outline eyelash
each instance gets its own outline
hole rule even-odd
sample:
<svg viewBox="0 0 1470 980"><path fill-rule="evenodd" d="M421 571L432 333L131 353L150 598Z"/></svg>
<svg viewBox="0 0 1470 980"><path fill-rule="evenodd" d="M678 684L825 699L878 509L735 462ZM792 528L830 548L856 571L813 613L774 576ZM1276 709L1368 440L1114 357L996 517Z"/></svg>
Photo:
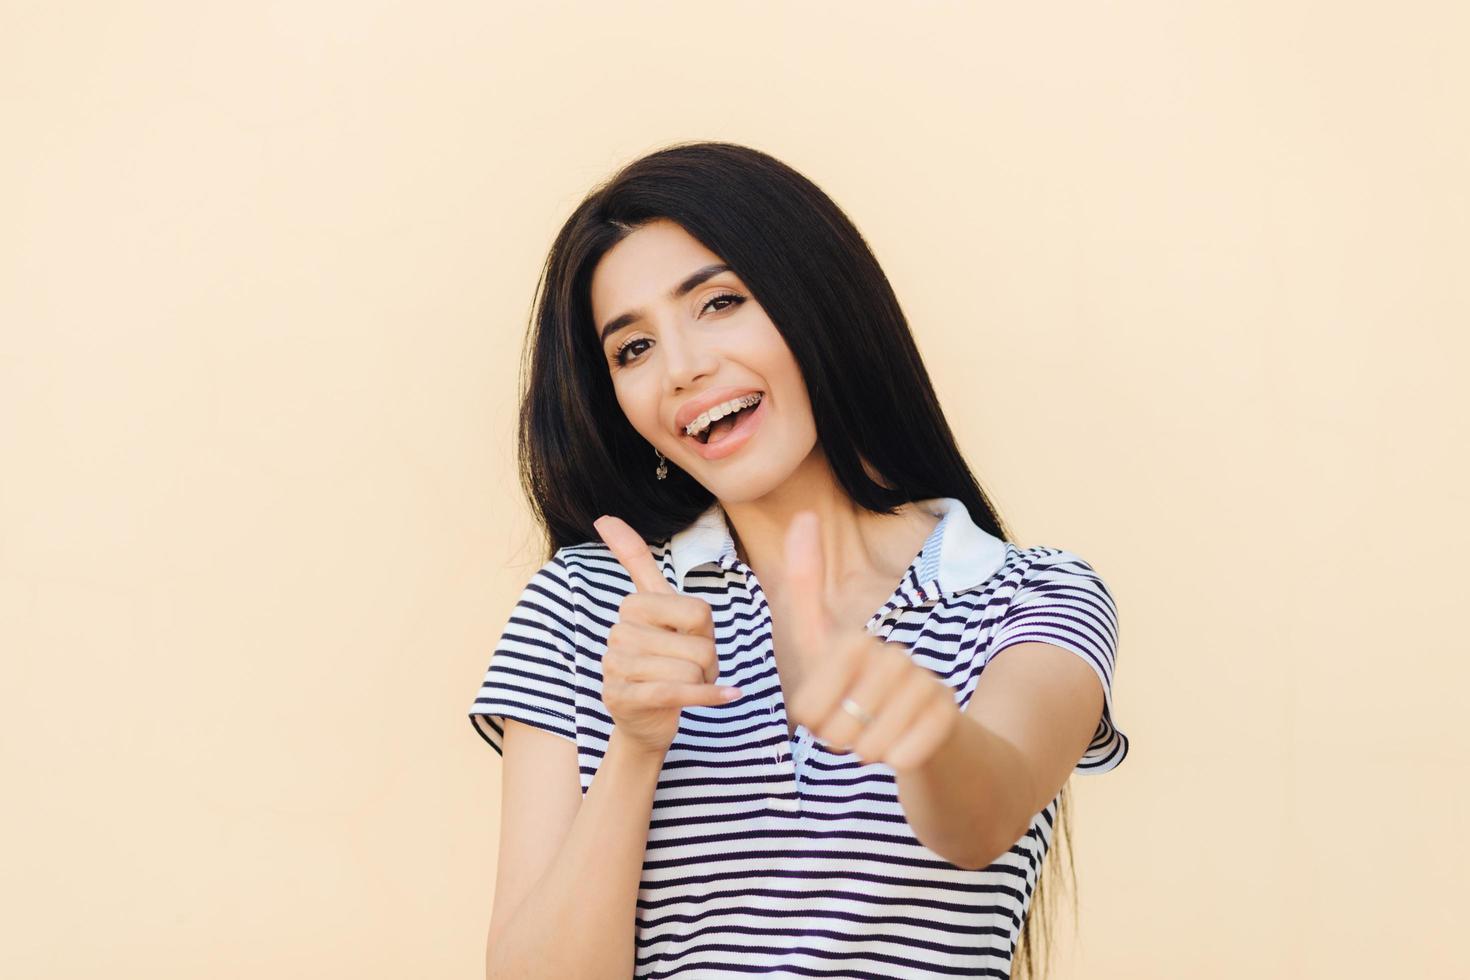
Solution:
<svg viewBox="0 0 1470 980"><path fill-rule="evenodd" d="M701 312L712 304L723 299L728 299L734 301L730 306L723 307L719 312L737 307L744 302L744 297L731 293L722 293L710 298L701 308ZM635 343L646 341L646 338L639 337L628 340L619 345L614 352L613 359L619 366L623 366L625 362L623 356L624 351Z"/></svg>

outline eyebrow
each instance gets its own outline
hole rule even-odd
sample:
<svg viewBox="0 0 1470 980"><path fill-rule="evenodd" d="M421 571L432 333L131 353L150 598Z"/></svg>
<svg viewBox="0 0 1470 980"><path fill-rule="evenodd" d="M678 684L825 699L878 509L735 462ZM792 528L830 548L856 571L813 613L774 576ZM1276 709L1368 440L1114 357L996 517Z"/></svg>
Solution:
<svg viewBox="0 0 1470 980"><path fill-rule="evenodd" d="M702 283L716 275L731 270L727 264L716 263L701 267L668 292L669 299L677 299L687 294ZM605 345L608 338L619 330L640 319L641 311L631 311L623 314L611 320L600 330L600 342Z"/></svg>

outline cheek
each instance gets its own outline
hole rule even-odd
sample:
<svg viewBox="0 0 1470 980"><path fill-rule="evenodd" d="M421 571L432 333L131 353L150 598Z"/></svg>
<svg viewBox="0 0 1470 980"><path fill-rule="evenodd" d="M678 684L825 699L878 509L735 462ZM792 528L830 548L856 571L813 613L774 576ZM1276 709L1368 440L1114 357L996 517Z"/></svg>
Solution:
<svg viewBox="0 0 1470 980"><path fill-rule="evenodd" d="M799 408L809 404L806 385L799 366L787 347L776 334L776 345L767 351L763 360L768 374L773 384L786 394L788 402Z"/></svg>
<svg viewBox="0 0 1470 980"><path fill-rule="evenodd" d="M803 427L815 428L809 393L802 375L793 361L783 367L774 382L782 397L781 404L790 420Z"/></svg>
<svg viewBox="0 0 1470 980"><path fill-rule="evenodd" d="M639 390L639 385L626 383L620 384L615 383L614 388L618 405L629 422L638 433L651 441L657 438L660 427L658 417L658 405L656 393L652 396Z"/></svg>
<svg viewBox="0 0 1470 980"><path fill-rule="evenodd" d="M760 375L771 389L785 396L784 400L789 403L798 395L805 401L805 384L799 366L779 333L772 327L752 332L737 352L732 352L731 356L739 360L750 369Z"/></svg>

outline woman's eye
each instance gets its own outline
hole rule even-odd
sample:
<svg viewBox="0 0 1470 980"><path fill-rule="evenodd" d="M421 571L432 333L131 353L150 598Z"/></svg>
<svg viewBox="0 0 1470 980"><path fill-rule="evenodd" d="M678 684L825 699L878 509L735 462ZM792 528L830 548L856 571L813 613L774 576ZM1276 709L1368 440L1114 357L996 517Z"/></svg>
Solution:
<svg viewBox="0 0 1470 980"><path fill-rule="evenodd" d="M735 294L727 293L715 296L705 303L701 311L709 309L711 305L722 300L728 300L732 301L732 305L738 305L744 301L744 298ZM722 306L717 311L731 308L731 306Z"/></svg>
<svg viewBox="0 0 1470 980"><path fill-rule="evenodd" d="M714 312L720 312L730 309L743 303L746 299L738 294L728 293L723 293L710 298L701 308L701 312L708 310L715 304L721 301L730 301L728 305L717 307ZM621 366L627 363L631 358L624 355L637 345L649 343L646 338L637 338L626 342L616 349L614 356L615 363Z"/></svg>
<svg viewBox="0 0 1470 980"><path fill-rule="evenodd" d="M622 366L627 360L624 355L629 349L639 344L647 343L646 338L638 338L629 341L620 346L616 351L614 357L615 362Z"/></svg>

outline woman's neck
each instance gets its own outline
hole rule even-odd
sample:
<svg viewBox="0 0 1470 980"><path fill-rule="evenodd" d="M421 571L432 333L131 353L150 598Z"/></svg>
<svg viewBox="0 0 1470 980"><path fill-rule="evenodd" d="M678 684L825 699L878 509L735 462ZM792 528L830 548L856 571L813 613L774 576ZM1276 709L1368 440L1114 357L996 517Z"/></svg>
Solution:
<svg viewBox="0 0 1470 980"><path fill-rule="evenodd" d="M817 451L811 460L779 488L756 500L734 503L721 502L740 559L750 566L767 591L780 591L787 560L784 552L786 532L798 511L813 510L819 518L827 596L840 597L845 591L879 581L894 583L902 576L939 519L910 502L903 505L892 515L872 512L854 502L836 481L824 457Z"/></svg>

